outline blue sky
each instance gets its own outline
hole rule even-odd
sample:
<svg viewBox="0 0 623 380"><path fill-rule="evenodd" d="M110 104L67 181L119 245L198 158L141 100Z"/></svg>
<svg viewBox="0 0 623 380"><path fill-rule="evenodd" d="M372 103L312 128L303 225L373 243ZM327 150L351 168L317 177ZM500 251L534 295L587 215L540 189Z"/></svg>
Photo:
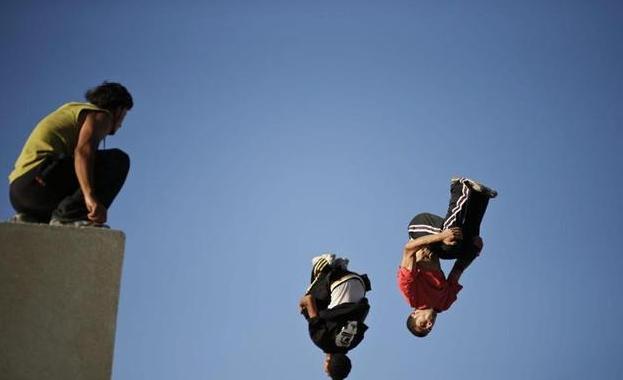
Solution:
<svg viewBox="0 0 623 380"><path fill-rule="evenodd" d="M615 1L410 1L382 2L358 1L177 2L113 1L107 3L23 1L0 4L0 48L4 99L0 104L0 165L7 176L29 132L39 119L66 101L81 100L85 90L105 80L120 81L131 91L136 102L121 131L105 143L129 152L133 165L125 186L109 212L109 224L127 234L113 372L113 379L321 379L322 354L310 340L296 306L308 280L311 256L327 251L350 257L352 269L369 274L373 287L366 340L352 352L352 379L394 379L414 376L431 379L547 379L622 378L623 318L620 235L623 204L620 199L623 138L623 4ZM395 278L408 221L421 210L442 214L447 206L450 176L469 175L497 188L501 195L491 202L483 225L484 253L463 276L464 289L452 309L440 315L434 332L424 340L415 340L403 326L409 309L397 289ZM11 216L7 184L0 189L0 217Z"/></svg>

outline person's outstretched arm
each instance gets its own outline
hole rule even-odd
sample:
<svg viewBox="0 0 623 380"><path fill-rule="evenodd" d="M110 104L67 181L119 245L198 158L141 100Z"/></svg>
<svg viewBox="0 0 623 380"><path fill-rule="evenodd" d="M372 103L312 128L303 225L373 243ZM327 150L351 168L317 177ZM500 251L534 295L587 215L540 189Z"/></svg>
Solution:
<svg viewBox="0 0 623 380"><path fill-rule="evenodd" d="M415 262L417 262L416 253L421 249L427 246L438 242L442 242L447 245L456 245L462 238L462 234L461 229L457 227L455 227L442 231L441 233L423 236L407 242L404 247L402 259L400 266L408 270L412 270Z"/></svg>

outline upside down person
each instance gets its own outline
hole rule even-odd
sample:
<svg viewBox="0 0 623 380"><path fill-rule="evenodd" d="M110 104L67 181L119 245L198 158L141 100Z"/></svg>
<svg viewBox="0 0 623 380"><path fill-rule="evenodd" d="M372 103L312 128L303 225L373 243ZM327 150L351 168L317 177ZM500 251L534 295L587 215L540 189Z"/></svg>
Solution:
<svg viewBox="0 0 623 380"><path fill-rule="evenodd" d="M471 179L461 177L451 179L451 196L447 214L445 218L429 213L422 213L415 216L409 224L409 240L405 245L397 277L398 287L412 310L407 319L407 327L414 336L421 337L427 336L435 325L437 314L446 310L456 301L458 292L463 288L458 281L465 270L480 253L483 247L483 242L480 236L480 226L490 199L497 196L497 192ZM441 268L439 259L456 260L447 278Z"/></svg>
<svg viewBox="0 0 623 380"><path fill-rule="evenodd" d="M340 380L347 377L351 369L351 362L346 354L363 340L365 332L368 328L364 322L370 307L365 295L371 288L367 275L354 273L347 269L348 259L340 258L336 259L334 254L326 254L313 258L312 267L311 283L306 293L299 302L299 307L301 312L307 320L310 339L325 353L324 370L326 374L334 380Z"/></svg>

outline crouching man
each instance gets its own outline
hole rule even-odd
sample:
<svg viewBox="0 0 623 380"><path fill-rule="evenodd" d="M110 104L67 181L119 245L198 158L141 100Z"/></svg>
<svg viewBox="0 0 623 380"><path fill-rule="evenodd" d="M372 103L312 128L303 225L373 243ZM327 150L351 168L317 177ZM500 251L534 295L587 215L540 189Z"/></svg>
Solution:
<svg viewBox="0 0 623 380"><path fill-rule="evenodd" d="M108 135L114 135L121 127L127 112L133 107L133 99L125 87L117 83L105 82L85 93L86 102L71 102L63 105L43 118L32 131L21 152L9 177L11 203L17 213L11 221L18 222L49 223L54 225L93 226L103 227L107 221L107 211L124 184L129 168L129 156L119 149L98 150L99 143Z"/></svg>

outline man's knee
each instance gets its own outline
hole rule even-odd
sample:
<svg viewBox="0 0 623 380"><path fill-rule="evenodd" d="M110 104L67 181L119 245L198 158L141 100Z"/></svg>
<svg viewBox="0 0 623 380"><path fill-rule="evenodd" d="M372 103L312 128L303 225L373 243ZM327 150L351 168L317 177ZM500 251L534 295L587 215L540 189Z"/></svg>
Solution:
<svg viewBox="0 0 623 380"><path fill-rule="evenodd" d="M109 164L111 164L121 169L125 172L129 171L130 163L130 158L128 154L122 150L117 148L112 148L114 149L100 150L98 153L99 157L101 158Z"/></svg>
<svg viewBox="0 0 623 380"><path fill-rule="evenodd" d="M415 217L413 217L409 225L423 225L436 226L439 224L439 220L442 219L442 218L434 214L426 212L425 212L417 214Z"/></svg>
<svg viewBox="0 0 623 380"><path fill-rule="evenodd" d="M421 236L438 233L442 231L443 219L435 214L427 213L420 213L413 218L410 222L408 228L409 236L411 239L415 239Z"/></svg>
<svg viewBox="0 0 623 380"><path fill-rule="evenodd" d="M115 158L116 162L117 161L125 167L129 168L130 164L130 158L128 154L124 151L120 149L116 148L112 149L111 148L111 153Z"/></svg>

